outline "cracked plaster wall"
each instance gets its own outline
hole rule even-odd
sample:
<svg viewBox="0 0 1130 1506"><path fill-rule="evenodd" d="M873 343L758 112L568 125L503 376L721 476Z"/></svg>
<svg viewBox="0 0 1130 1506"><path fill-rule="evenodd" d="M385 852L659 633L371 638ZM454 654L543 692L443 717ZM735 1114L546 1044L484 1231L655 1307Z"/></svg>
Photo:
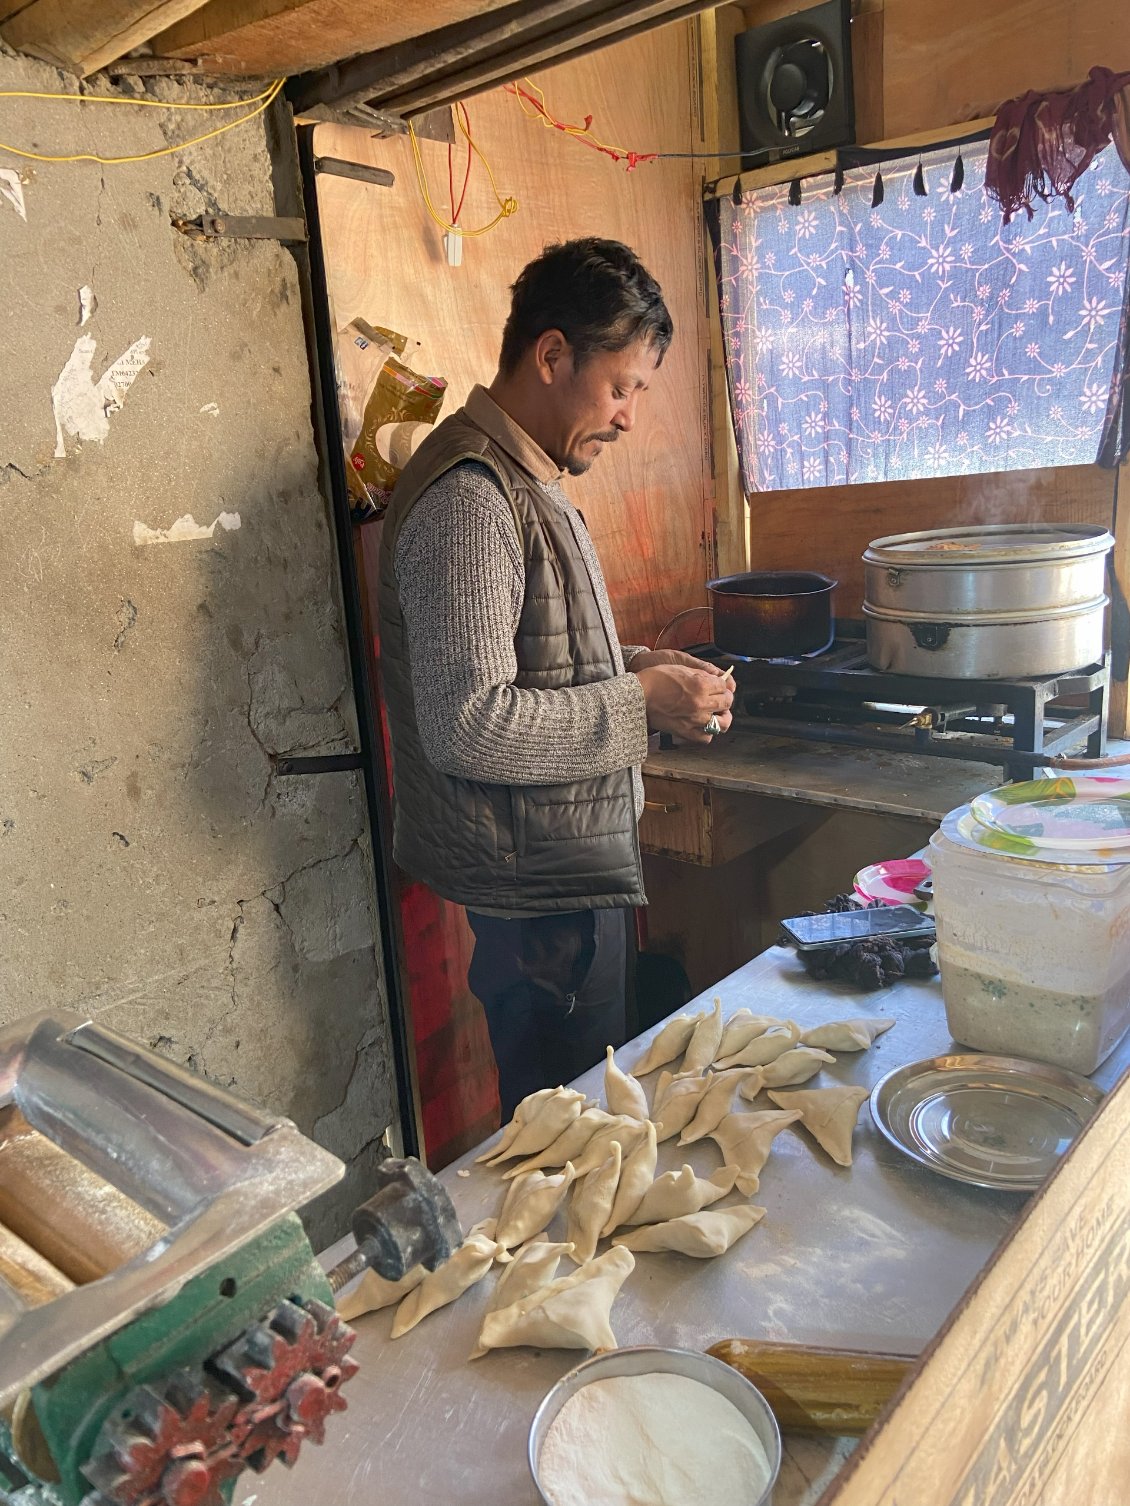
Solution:
<svg viewBox="0 0 1130 1506"><path fill-rule="evenodd" d="M297 272L289 254L274 242L193 243L171 227L170 216L274 214L282 153L269 151L269 116L185 153L127 166L21 164L0 151L0 168L21 168L27 221L0 195L0 621L0 1022L46 1006L82 1009L292 1119L350 1165L346 1182L318 1203L309 1222L316 1243L328 1242L364 1195L394 1110L388 1026L379 970L363 789L355 774L275 778L271 753L329 753L357 746L331 532L318 488ZM145 152L198 131L217 117L26 102L10 113L12 138L47 151ZM57 458L52 392L81 332L94 338L93 380L143 335L152 346L101 443L66 434L66 458ZM0 88L74 90L74 79L0 50ZM240 518L202 538L138 545L133 525L165 531L186 513L206 527L223 512ZM164 82L160 98L221 99L192 83ZM98 306L81 326L80 288L92 288Z"/></svg>

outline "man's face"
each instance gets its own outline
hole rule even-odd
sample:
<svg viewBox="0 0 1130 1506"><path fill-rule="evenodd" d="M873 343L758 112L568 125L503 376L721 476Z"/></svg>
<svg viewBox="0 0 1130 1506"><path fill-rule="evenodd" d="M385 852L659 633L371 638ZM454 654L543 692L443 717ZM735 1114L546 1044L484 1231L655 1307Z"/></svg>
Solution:
<svg viewBox="0 0 1130 1506"><path fill-rule="evenodd" d="M571 348L565 345L554 367L547 394L552 405L553 447L545 446L552 459L572 476L584 475L606 446L616 441L634 426L637 403L658 366L659 355L650 343L640 340L620 351L599 351L590 355L577 368Z"/></svg>

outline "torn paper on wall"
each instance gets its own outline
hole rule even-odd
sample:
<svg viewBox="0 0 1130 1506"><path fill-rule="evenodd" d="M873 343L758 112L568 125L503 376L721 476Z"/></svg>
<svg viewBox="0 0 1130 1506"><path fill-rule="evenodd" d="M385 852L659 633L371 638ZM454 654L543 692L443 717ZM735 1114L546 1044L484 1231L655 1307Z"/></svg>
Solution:
<svg viewBox="0 0 1130 1506"><path fill-rule="evenodd" d="M218 527L226 531L238 530L242 525L239 513L221 512L210 525L197 524L191 513L181 516L168 529L154 529L138 520L133 523L133 540L136 545L182 542L211 539Z"/></svg>
<svg viewBox="0 0 1130 1506"><path fill-rule="evenodd" d="M149 359L150 337L144 336L133 343L95 383L92 374L92 364L96 346L95 338L89 334L79 336L69 358L52 390L52 401L56 423L56 439L55 458L66 458L65 433L83 441L104 442L109 432L109 416L122 408L126 394Z"/></svg>
<svg viewBox="0 0 1130 1506"><path fill-rule="evenodd" d="M26 206L23 184L18 172L9 168L0 168L0 201L5 201L11 205L25 222L27 221Z"/></svg>
<svg viewBox="0 0 1130 1506"><path fill-rule="evenodd" d="M214 417L218 417L220 413L219 405L214 402L208 402L199 409L200 414L205 414Z"/></svg>
<svg viewBox="0 0 1130 1506"><path fill-rule="evenodd" d="M81 327L86 325L97 309L97 299L92 288L87 284L79 289L79 307L80 317L78 322Z"/></svg>

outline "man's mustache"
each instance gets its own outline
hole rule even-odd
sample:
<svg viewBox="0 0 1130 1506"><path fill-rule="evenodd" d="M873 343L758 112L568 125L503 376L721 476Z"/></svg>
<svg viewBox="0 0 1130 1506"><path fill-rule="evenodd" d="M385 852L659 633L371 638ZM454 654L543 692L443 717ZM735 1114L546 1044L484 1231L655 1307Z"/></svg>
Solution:
<svg viewBox="0 0 1130 1506"><path fill-rule="evenodd" d="M596 433L589 436L590 441L595 440L607 443L615 442L619 437L620 430L614 429L613 430Z"/></svg>

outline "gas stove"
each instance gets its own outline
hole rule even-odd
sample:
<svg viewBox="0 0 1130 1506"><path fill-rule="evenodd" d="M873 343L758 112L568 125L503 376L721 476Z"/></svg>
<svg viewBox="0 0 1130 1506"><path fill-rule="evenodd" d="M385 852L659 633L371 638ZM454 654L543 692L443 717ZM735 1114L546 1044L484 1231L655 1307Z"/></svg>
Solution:
<svg viewBox="0 0 1130 1506"><path fill-rule="evenodd" d="M697 645L689 651L713 664L732 665L739 692L735 699L735 723L745 730L817 742L1001 764L1008 779L1025 779L1054 755L1077 751L1086 757L1102 757L1106 745L1108 668L1104 662L1055 676L1028 680L940 679L875 671L867 662L864 623L840 619L832 645L821 653L794 660L740 659L711 645Z"/></svg>

